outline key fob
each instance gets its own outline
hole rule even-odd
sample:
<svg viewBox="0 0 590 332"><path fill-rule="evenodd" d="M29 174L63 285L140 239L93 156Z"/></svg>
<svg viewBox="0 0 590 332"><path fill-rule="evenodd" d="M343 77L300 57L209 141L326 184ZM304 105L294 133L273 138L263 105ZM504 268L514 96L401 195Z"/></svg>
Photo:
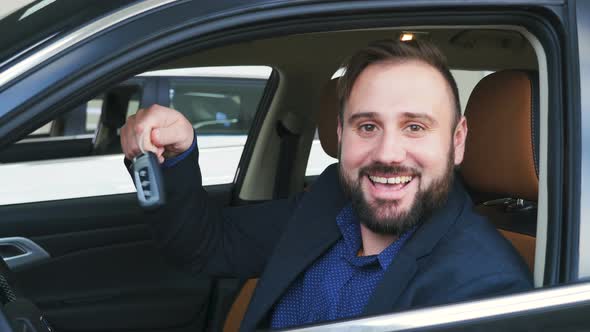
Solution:
<svg viewBox="0 0 590 332"><path fill-rule="evenodd" d="M146 152L134 158L132 166L134 182L137 190L137 195L140 206L145 209L153 209L162 206L165 202L165 197L163 179L159 162L155 154L151 152Z"/></svg>

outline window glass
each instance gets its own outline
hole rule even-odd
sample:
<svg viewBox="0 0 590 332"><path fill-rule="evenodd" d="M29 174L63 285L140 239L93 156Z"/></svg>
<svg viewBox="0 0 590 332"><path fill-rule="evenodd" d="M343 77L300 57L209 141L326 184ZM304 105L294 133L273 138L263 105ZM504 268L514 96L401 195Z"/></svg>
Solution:
<svg viewBox="0 0 590 332"><path fill-rule="evenodd" d="M133 94L129 102L127 110L127 117L136 114L140 107L140 92Z"/></svg>
<svg viewBox="0 0 590 332"><path fill-rule="evenodd" d="M321 174L327 166L339 161L337 159L330 156L326 153L322 147L316 129L316 133L312 142L312 146L311 148L305 175L308 176L313 176Z"/></svg>
<svg viewBox="0 0 590 332"><path fill-rule="evenodd" d="M84 105L71 110L56 120L50 122L39 128L30 134L29 134L27 138L49 137L64 137L87 134L93 134L97 127L100 117L103 100L103 96L101 95L84 104ZM52 130L52 126L56 125L56 130ZM78 112L85 112L85 114L81 114Z"/></svg>
<svg viewBox="0 0 590 332"><path fill-rule="evenodd" d="M466 108L469 97L471 93L479 81L486 76L494 72L492 71L485 71L477 70L479 71L465 70L450 70L457 84L462 112L463 114Z"/></svg>
<svg viewBox="0 0 590 332"><path fill-rule="evenodd" d="M162 77L169 75L169 89L170 107L184 114L193 125L197 136L200 156L199 161L204 185L224 184L232 182L252 123L272 69L264 66L232 66L230 67L212 67L188 68L155 72Z"/></svg>
<svg viewBox="0 0 590 332"><path fill-rule="evenodd" d="M171 107L183 113L191 122L199 135L246 135L253 121L257 106L262 96L266 81L262 79L201 78L170 79L170 93Z"/></svg>
<svg viewBox="0 0 590 332"><path fill-rule="evenodd" d="M197 133L200 152L200 164L204 185L226 184L233 181L248 133L272 69L268 67L247 67L194 68L148 72L113 87L84 104L62 115L50 123L35 132L56 135L21 141L13 146L9 155L4 150L0 155L0 170L8 179L0 188L0 205L127 193L136 191L124 165L120 145L120 115L127 117L137 112L143 98L177 109L191 121ZM150 84L166 91L143 89L147 80L156 80L159 84ZM157 99L168 94L170 103ZM40 179L33 181L27 181L28 185L22 185L24 179ZM101 170L92 174L88 177L88 170ZM70 138L58 139L69 134ZM108 112L102 117L101 112Z"/></svg>
<svg viewBox="0 0 590 332"><path fill-rule="evenodd" d="M481 79L494 72L492 71L451 70L452 73L457 83L462 112L464 113L469 97L476 85ZM306 171L306 176L313 176L318 175L329 165L337 161L337 159L333 158L325 153L322 147L316 132L311 148ZM338 69L331 78L341 77L344 71L342 69Z"/></svg>
<svg viewBox="0 0 590 332"><path fill-rule="evenodd" d="M96 98L89 101L86 105L86 132L92 133L96 130L100 117L103 101L103 97L101 96Z"/></svg>
<svg viewBox="0 0 590 332"><path fill-rule="evenodd" d="M28 136L34 136L49 135L51 128L52 122L49 122L36 130Z"/></svg>

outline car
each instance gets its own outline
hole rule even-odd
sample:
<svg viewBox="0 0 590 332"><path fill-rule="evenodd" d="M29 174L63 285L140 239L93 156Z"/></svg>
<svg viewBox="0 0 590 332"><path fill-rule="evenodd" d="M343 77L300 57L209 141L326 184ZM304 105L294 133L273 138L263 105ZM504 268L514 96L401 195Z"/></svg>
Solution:
<svg viewBox="0 0 590 332"><path fill-rule="evenodd" d="M590 297L590 234L586 206L590 168L588 98L584 93L590 85L590 45L584 36L590 29L590 3L579 0L507 0L499 2L438 0L408 1L332 1L220 0L213 2L161 0L89 0L84 2L39 0L0 19L0 156L19 155L20 161L3 159L0 168L0 253L11 270L2 271L21 296L41 312L35 316L14 310L4 290L0 324L5 331L18 330L16 325L48 320L56 331L156 331L237 330L255 280L218 279L186 273L166 261L153 242L144 212L139 206L129 178L124 189L94 192L95 185L110 181L114 172L127 177L114 139L130 105L121 99L134 100L133 82L170 76L161 72L205 67L256 66L271 68L247 128L240 128L240 135L248 134L236 165L223 171L225 180L205 187L211 199L224 206L245 205L289 197L313 185L316 174L305 171L315 163L314 144L330 151L336 120L333 86L345 57L373 40L388 38L432 40L446 55L462 90L462 100L470 127L469 136L482 142L468 141L466 161L459 171L472 191L479 212L488 216L530 265L535 291L308 326L310 330L438 331L457 330L584 330L590 327L586 314ZM102 95L103 110L120 107L122 116L99 121L96 130L79 119L82 114L89 118ZM233 115L211 114L207 124L195 122L197 133L232 127ZM178 96L155 86L150 94L144 87L135 107ZM228 113L236 99L209 90L185 96L219 100ZM501 79L507 75L527 78L523 89L513 89ZM68 123L84 123L83 132L66 133ZM478 109L502 112L478 121ZM207 161L220 162L214 169L226 166L223 157L210 155ZM108 169L99 158L110 158L116 169ZM34 138L47 123L54 123L46 134ZM318 166L334 160L322 153ZM497 97L494 93L508 87L509 95ZM529 115L517 116L516 107L527 109ZM54 182L57 173L72 175ZM507 102L508 107L494 108L497 102ZM93 180L81 186L80 178ZM155 76L139 74L159 71ZM516 191L503 190L513 184Z"/></svg>

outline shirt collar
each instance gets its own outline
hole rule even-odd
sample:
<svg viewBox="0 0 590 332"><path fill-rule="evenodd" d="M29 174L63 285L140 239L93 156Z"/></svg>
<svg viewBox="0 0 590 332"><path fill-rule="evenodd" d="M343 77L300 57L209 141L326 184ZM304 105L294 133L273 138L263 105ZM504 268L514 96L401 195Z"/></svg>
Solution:
<svg viewBox="0 0 590 332"><path fill-rule="evenodd" d="M337 216L336 221L344 240L346 250L345 251L345 256L352 264L359 265L365 265L374 260L375 255L362 257L357 257L357 254L361 247L362 243L360 229L360 225L350 203L343 208ZM415 227L404 233L394 242L386 248L379 254L376 257L382 269L385 270L391 263L396 255L407 240L414 232L417 227ZM366 260L371 257L373 259Z"/></svg>

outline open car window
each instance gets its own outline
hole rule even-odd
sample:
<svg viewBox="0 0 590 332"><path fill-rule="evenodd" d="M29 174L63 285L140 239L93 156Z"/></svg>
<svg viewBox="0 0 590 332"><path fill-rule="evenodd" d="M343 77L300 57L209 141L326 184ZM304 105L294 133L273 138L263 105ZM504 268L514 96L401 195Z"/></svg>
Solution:
<svg viewBox="0 0 590 332"><path fill-rule="evenodd" d="M112 88L36 130L26 138L0 153L0 169L11 179L0 190L0 205L118 194L134 192L135 188L123 164L119 138L120 129L126 118L136 113L141 106L153 101L161 105L175 108L186 116L195 128L200 151L204 185L216 185L232 183L248 135L273 68L262 66L221 66L217 67L185 68L145 72ZM32 186L21 186L19 178L40 178ZM85 176L86 167L101 169L100 173L90 177ZM52 177L43 177L50 172ZM53 187L59 190L44 190Z"/></svg>

